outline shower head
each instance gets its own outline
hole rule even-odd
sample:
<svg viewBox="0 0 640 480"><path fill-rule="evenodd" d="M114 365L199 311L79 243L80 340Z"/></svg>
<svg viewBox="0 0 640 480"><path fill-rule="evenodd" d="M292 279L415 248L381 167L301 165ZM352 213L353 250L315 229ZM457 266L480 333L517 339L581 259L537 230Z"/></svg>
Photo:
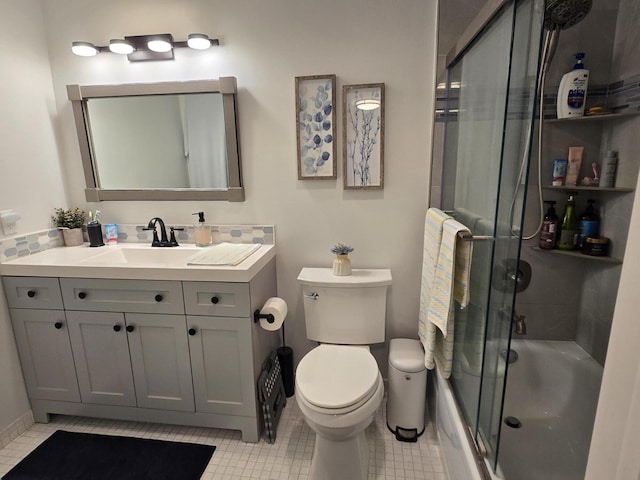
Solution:
<svg viewBox="0 0 640 480"><path fill-rule="evenodd" d="M592 6L592 0L548 0L545 10L545 28L552 30L564 30L580 22L589 12Z"/></svg>

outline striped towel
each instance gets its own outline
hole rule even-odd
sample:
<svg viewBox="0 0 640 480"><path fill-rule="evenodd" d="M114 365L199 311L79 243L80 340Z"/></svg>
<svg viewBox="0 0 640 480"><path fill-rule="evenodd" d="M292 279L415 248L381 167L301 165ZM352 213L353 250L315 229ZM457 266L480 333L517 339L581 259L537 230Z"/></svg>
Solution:
<svg viewBox="0 0 640 480"><path fill-rule="evenodd" d="M443 376L448 379L452 372L454 336L453 300L458 301L463 308L469 301L469 278L472 248L472 242L464 241L457 236L459 232L470 232L465 226L449 217L443 222L441 240L435 262L432 266L427 263L433 260L433 254L427 254L427 238L425 238L425 252L423 260L423 283L422 290L429 290L426 295L421 295L419 334L425 350L425 366L429 369L433 369L437 364ZM429 281L429 277L424 275L425 270L433 272L431 284L425 284L425 278ZM430 302L425 306L423 300L427 296Z"/></svg>
<svg viewBox="0 0 640 480"><path fill-rule="evenodd" d="M419 336L427 352L426 340L428 323L427 314L430 303L433 284L435 279L436 267L443 231L445 221L452 218L439 209L433 208L429 208L426 214L424 229L424 246L422 272L420 298L419 321Z"/></svg>

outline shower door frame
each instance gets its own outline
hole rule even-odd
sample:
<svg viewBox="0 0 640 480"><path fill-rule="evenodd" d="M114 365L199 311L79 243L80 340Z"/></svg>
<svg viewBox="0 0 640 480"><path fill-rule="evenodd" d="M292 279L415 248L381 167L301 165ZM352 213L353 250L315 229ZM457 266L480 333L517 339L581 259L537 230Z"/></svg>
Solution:
<svg viewBox="0 0 640 480"><path fill-rule="evenodd" d="M524 207L534 121L536 117L536 89L538 82L538 71L537 67L542 41L542 15L535 16L540 3L544 12L544 0L489 0L458 41L447 57L447 101L445 119L443 161L447 151L447 139L451 126L449 109L459 106L450 104L451 94L452 70L494 24L501 15L512 15L508 64L501 139L495 215L493 219L493 241L488 250L490 268L487 280L491 286L498 261L511 257L519 262L521 243L521 228L524 216ZM453 390L469 427L477 450L482 453L494 472L498 467L498 455L504 393L507 378L508 364L503 365L504 378L498 386L500 362L499 352L510 348L512 319L515 302L516 282L497 295L494 288L489 288L486 297L484 343L482 347L482 366L475 419L470 419L462 404L458 387L452 382ZM531 19L527 53L535 58L535 73L532 79L529 71L529 88L531 92L526 114L519 120L528 122L526 134L520 136L511 148L517 147L521 158L526 157L523 186L514 186L513 203L507 216L508 229L500 225L500 215L505 203L499 201L509 194L503 187L504 177L506 144L509 140L508 135L513 126L509 119L512 95L517 87L512 84L514 64L514 44L517 40L516 35L518 7L531 3ZM447 183L447 164L442 165L442 181L441 208L455 211L454 193ZM512 213L519 190L522 194L518 218ZM509 321L503 322L500 318L504 310L510 313ZM490 403L490 410L483 409L483 398L488 396L484 403ZM453 168L455 173L459 152L455 151L456 164ZM498 429L493 442L493 431L494 425ZM514 223L517 229L517 235L512 234ZM488 341L492 342L493 349L487 349ZM497 304L491 297L498 299Z"/></svg>

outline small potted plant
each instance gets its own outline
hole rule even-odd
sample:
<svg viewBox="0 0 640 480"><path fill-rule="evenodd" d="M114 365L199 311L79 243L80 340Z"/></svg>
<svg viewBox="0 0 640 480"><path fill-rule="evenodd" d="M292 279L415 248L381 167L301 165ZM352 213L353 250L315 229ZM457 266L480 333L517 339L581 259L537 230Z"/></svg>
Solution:
<svg viewBox="0 0 640 480"><path fill-rule="evenodd" d="M342 243L339 243L332 247L330 251L336 255L333 264L333 274L337 276L346 276L351 275L352 271L351 264L348 254L354 250L352 247Z"/></svg>
<svg viewBox="0 0 640 480"><path fill-rule="evenodd" d="M53 225L62 230L64 241L66 246L75 246L82 245L83 239L82 228L85 222L86 216L86 212L76 207L76 208L66 210L62 208L56 208L51 218Z"/></svg>

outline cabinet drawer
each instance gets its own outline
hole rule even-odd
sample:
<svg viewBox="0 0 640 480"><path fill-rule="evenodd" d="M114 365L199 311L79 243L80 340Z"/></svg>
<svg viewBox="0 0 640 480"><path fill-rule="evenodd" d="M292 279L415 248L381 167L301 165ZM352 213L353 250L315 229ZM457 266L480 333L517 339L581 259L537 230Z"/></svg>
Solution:
<svg viewBox="0 0 640 480"><path fill-rule="evenodd" d="M244 283L200 282L184 282L183 284L186 314L199 315L223 316L234 317L246 317L250 316L250 302L249 285Z"/></svg>
<svg viewBox="0 0 640 480"><path fill-rule="evenodd" d="M59 283L57 278L38 277L3 277L4 287L9 307L16 308L44 309L61 310L63 306L62 298Z"/></svg>
<svg viewBox="0 0 640 480"><path fill-rule="evenodd" d="M61 278L60 282L64 304L66 310L81 310L115 312L154 313L180 314L184 312L183 299L180 281L113 280L109 279L83 279Z"/></svg>

